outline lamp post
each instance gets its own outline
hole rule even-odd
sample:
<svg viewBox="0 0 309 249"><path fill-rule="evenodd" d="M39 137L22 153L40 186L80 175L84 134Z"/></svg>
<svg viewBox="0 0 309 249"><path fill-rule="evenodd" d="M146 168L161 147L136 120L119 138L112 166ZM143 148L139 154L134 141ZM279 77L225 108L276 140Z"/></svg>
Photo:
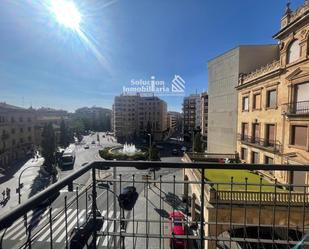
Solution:
<svg viewBox="0 0 309 249"><path fill-rule="evenodd" d="M25 167L27 168L23 169L19 176L18 181L18 186L16 190L16 191L18 194L18 204L22 203L21 202L21 189L23 186L23 184L21 182L21 177L22 175L27 169L32 168L41 168L41 166L28 166L30 167Z"/></svg>

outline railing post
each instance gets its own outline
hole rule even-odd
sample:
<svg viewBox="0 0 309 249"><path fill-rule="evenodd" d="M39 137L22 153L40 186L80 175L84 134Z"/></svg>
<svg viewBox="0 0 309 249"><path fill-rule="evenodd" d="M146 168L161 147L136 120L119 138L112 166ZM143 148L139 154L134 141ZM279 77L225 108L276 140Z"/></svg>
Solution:
<svg viewBox="0 0 309 249"><path fill-rule="evenodd" d="M92 209L93 221L93 225L94 225L92 234L93 236L92 244L92 248L96 249L96 241L97 233L96 229L97 227L96 212L97 208L96 203L97 194L96 189L96 169L93 165L92 170L92 205Z"/></svg>
<svg viewBox="0 0 309 249"><path fill-rule="evenodd" d="M205 175L205 171L204 167L201 171L201 208L200 213L201 211L200 229L200 240L201 248L204 249L204 207L205 202L204 197L205 199L205 192L204 194L205 188L205 183L204 179Z"/></svg>

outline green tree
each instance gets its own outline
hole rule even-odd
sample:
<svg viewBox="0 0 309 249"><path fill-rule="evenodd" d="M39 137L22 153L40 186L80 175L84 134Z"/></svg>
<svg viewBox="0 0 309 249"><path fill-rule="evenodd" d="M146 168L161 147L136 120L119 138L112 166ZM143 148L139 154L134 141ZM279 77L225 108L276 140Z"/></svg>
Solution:
<svg viewBox="0 0 309 249"><path fill-rule="evenodd" d="M203 147L201 139L201 133L199 132L197 132L194 137L194 142L193 140L194 146L194 152L203 152Z"/></svg>
<svg viewBox="0 0 309 249"><path fill-rule="evenodd" d="M62 118L60 125L60 145L66 147L68 146L68 130L65 123L63 119Z"/></svg>
<svg viewBox="0 0 309 249"><path fill-rule="evenodd" d="M48 124L43 127L42 137L42 141L41 145L42 151L42 156L44 157L45 161L45 165L48 169L48 170L52 171L53 167L53 164L55 160L54 156L56 151L56 142L54 130L51 123Z"/></svg>

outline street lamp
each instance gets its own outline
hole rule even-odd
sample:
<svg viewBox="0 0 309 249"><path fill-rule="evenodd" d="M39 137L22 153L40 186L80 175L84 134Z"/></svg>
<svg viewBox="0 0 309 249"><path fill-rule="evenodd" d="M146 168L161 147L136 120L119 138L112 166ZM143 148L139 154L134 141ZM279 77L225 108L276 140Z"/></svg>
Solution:
<svg viewBox="0 0 309 249"><path fill-rule="evenodd" d="M41 168L41 166L28 166L30 167L25 167L27 168L23 169L19 176L18 181L18 186L16 190L16 191L18 194L18 204L22 203L21 202L21 188L23 187L23 183L19 182L21 181L21 177L22 175L27 169L32 168Z"/></svg>

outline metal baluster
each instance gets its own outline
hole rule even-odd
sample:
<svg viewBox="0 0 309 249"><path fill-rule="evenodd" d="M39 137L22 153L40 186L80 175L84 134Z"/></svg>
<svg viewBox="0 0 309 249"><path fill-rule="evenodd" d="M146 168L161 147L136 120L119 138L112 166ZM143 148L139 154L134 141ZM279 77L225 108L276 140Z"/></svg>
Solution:
<svg viewBox="0 0 309 249"><path fill-rule="evenodd" d="M149 185L148 180L148 176L146 179L146 186L147 184L146 191L146 248L148 249L148 245L149 247L148 242L149 244L148 238L149 234L148 227L148 189Z"/></svg>
<svg viewBox="0 0 309 249"><path fill-rule="evenodd" d="M200 230L200 240L201 248L204 248L204 209L205 199L204 201L205 196L204 191L205 193L205 180L204 182L205 174L205 170L204 168L200 171L202 172L201 179L201 208L200 213L201 211Z"/></svg>
<svg viewBox="0 0 309 249"><path fill-rule="evenodd" d="M65 236L66 244L66 249L68 249L68 231L67 216L67 196L64 197L65 209L65 234L66 232Z"/></svg>
<svg viewBox="0 0 309 249"><path fill-rule="evenodd" d="M85 198L86 206L86 217L88 213L88 185L86 188L85 196L86 200Z"/></svg>
<svg viewBox="0 0 309 249"><path fill-rule="evenodd" d="M175 175L173 175L173 202L175 199ZM174 243L175 239L174 234L173 232L172 235L173 239L172 248L174 248ZM175 206L174 203L172 204L173 208L173 214L175 210ZM173 228L174 226L174 224L172 223Z"/></svg>
<svg viewBox="0 0 309 249"><path fill-rule="evenodd" d="M244 202L245 200L244 205L244 238L247 238L247 229L246 231L247 225L247 207L248 191L248 179L246 176L245 181L245 198Z"/></svg>
<svg viewBox="0 0 309 249"><path fill-rule="evenodd" d="M230 231L232 231L232 209L233 205L232 207L233 201L232 202L233 198L233 183L234 185L233 178L234 178L232 175L231 180L231 188L230 203L230 219L229 223ZM232 244L231 237L232 239L232 234L230 234L229 239L229 248L231 248L231 242Z"/></svg>
<svg viewBox="0 0 309 249"><path fill-rule="evenodd" d="M261 209L262 193L262 178L260 178L259 193L259 207L258 222L258 247L260 244L260 234L261 218Z"/></svg>
<svg viewBox="0 0 309 249"><path fill-rule="evenodd" d="M50 248L53 249L53 238L52 223L52 207L50 207L49 210L49 217L50 233ZM30 245L31 243L31 238L30 240Z"/></svg>
<svg viewBox="0 0 309 249"><path fill-rule="evenodd" d="M161 195L162 190L161 192L162 188L162 175L160 175L159 190L159 202L160 210L162 210L162 201L161 199L162 195L161 197L162 193ZM162 245L161 246L162 240L162 218L160 214L159 216L159 228L160 242L159 249L161 249ZM163 242L164 244L164 239Z"/></svg>
<svg viewBox="0 0 309 249"><path fill-rule="evenodd" d="M76 216L77 222L77 226L79 229L79 198L78 185L76 188L76 205L77 211ZM86 213L86 217L87 219L87 215Z"/></svg>
<svg viewBox="0 0 309 249"><path fill-rule="evenodd" d="M304 186L303 197L303 215L302 222L303 220L302 227L302 236L305 236L305 218L306 202L306 186Z"/></svg>
<svg viewBox="0 0 309 249"><path fill-rule="evenodd" d="M290 219L291 215L290 217L291 200L291 192L292 186L290 182L289 185L289 191L288 206L288 215L287 220L288 218L287 223L288 221L287 228L287 242L286 247L289 248L290 248L289 243L289 231L290 223Z"/></svg>
<svg viewBox="0 0 309 249"><path fill-rule="evenodd" d="M135 223L134 219L135 213L135 204L132 211L133 219L133 238L132 236L133 247L131 248L135 248L134 240L135 238ZM132 175L133 187L135 187L135 176L134 174Z"/></svg>
<svg viewBox="0 0 309 249"><path fill-rule="evenodd" d="M273 212L272 233L272 249L274 248L274 244L275 232L275 219L276 209L277 193L277 179L275 179L275 183L274 196Z"/></svg>
<svg viewBox="0 0 309 249"><path fill-rule="evenodd" d="M94 166L92 169L92 185L92 209L93 221L94 219L93 226L94 224L92 235L93 235L92 242L92 248L95 249L97 248L96 242L97 238L97 233L96 229L97 227L96 212L97 208L96 203L97 194L96 189L96 171Z"/></svg>
<svg viewBox="0 0 309 249"><path fill-rule="evenodd" d="M218 241L218 228L217 230L218 226L218 194L216 194L216 206L215 221L215 231L216 241L215 239L216 243L216 247L217 247ZM216 186L217 186L216 190L217 188L217 193L219 193L219 185L217 182Z"/></svg>

